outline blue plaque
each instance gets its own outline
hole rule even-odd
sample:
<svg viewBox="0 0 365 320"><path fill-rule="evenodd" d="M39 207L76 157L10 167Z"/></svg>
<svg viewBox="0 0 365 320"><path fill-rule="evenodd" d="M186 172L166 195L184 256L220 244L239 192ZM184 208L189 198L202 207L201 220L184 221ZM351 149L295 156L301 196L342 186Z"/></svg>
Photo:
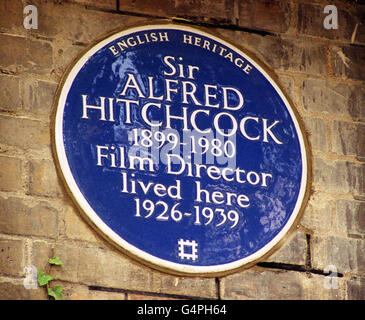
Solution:
<svg viewBox="0 0 365 320"><path fill-rule="evenodd" d="M83 53L66 74L57 94L54 136L55 153L60 171L73 199L92 224L106 237L125 252L150 265L176 274L207 275L224 274L241 267L251 265L276 247L297 222L307 198L308 170L307 145L303 130L293 107L268 72L251 56L229 43L205 31L181 25L161 24L136 27L109 35Z"/></svg>

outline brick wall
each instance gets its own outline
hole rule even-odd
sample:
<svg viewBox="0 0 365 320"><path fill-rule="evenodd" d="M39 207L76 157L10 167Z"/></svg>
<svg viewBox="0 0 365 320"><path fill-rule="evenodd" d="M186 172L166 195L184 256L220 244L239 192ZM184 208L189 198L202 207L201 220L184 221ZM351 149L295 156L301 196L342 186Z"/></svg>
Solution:
<svg viewBox="0 0 365 320"><path fill-rule="evenodd" d="M365 5L363 1L331 1L339 10L339 30L327 30L323 28L323 2L319 0L284 1L240 0L159 0L53 0L0 0L0 299L46 299L45 289L26 290L23 285L24 267L30 265L45 269L49 257L59 255L65 266L50 271L58 283L63 285L65 299L150 299L201 298L224 299L365 299L365 72ZM266 260L247 270L223 277L209 278L176 277L147 268L115 250L91 229L76 210L58 179L51 151L50 125L53 95L63 73L76 54L95 39L113 29L157 19L166 18L194 25L202 25L254 53L276 73L280 82L295 104L304 121L310 138L313 167L312 194L299 226L282 248ZM27 4L37 5L39 13L39 25L37 30L23 29L23 7ZM325 289L327 265L335 265L338 273L338 289Z"/></svg>

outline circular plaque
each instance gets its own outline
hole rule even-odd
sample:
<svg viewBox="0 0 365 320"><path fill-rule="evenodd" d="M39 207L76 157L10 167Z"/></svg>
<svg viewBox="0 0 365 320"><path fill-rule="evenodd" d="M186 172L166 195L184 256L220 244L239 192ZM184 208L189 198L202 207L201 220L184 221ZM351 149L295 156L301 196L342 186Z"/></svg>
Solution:
<svg viewBox="0 0 365 320"><path fill-rule="evenodd" d="M207 32L186 26L170 24L158 24L136 27L114 33L88 48L71 67L64 78L57 95L54 134L54 146L59 169L74 200L93 226L125 252L152 266L178 274L207 275L223 274L244 266L248 266L275 249L297 220L307 197L308 169L307 146L303 130L292 106L274 80L254 58L231 44Z"/></svg>

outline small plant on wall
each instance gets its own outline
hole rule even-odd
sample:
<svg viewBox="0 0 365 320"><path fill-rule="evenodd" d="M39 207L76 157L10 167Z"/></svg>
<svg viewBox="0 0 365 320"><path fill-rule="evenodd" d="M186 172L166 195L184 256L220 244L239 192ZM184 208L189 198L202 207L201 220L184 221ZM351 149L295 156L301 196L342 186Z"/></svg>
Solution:
<svg viewBox="0 0 365 320"><path fill-rule="evenodd" d="M59 257L55 256L57 257L51 258L48 261L49 265L47 267L47 272L43 271L45 270L38 269L37 273L38 275L38 282L39 286L44 286L46 287L48 296L52 297L56 300L62 300L62 286L58 285L54 286L55 287L50 287L50 283L53 279L53 277L47 273L49 272L51 266L62 266L62 262Z"/></svg>

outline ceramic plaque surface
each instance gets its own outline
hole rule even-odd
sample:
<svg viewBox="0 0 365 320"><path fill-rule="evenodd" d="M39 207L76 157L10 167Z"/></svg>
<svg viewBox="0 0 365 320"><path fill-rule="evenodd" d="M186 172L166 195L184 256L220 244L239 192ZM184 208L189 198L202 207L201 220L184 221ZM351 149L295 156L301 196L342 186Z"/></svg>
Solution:
<svg viewBox="0 0 365 320"><path fill-rule="evenodd" d="M272 78L254 59L236 47L217 37L195 28L169 24L136 27L113 34L91 47L76 62L65 77L57 97L54 133L57 162L66 184L74 200L94 226L112 242L131 255L161 269L183 274L208 274L225 273L256 261L271 250L283 239L298 217L306 197L308 163L305 140L293 108Z"/></svg>

